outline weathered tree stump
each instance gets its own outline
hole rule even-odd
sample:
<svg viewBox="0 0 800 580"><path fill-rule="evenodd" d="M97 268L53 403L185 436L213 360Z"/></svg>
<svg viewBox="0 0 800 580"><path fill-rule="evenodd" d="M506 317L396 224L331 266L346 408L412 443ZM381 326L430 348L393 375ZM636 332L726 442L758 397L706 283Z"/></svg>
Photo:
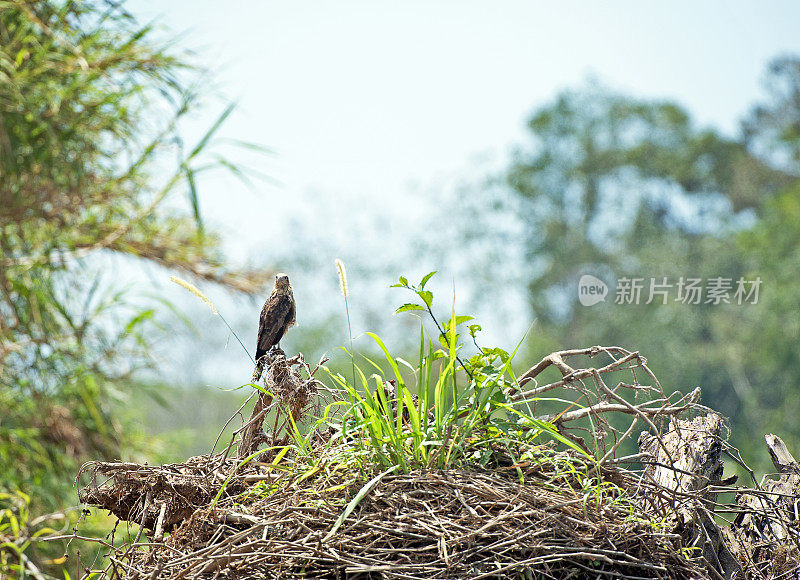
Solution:
<svg viewBox="0 0 800 580"><path fill-rule="evenodd" d="M639 437L640 451L653 457L646 465L643 477L660 488L673 491L671 511L676 527L690 537L689 546L701 549L703 557L712 572L725 579L744 578L743 571L723 540L718 527L714 522L714 508L718 495L711 491L709 486L722 480L723 464L721 460L722 442L722 418L712 413L686 420L672 418L668 432L660 437L644 432Z"/></svg>
<svg viewBox="0 0 800 580"><path fill-rule="evenodd" d="M737 495L736 504L740 509L729 534L731 543L741 559L746 562L749 568L762 570L766 577L777 577L783 575L788 578L797 578L800 574L800 551L797 546L800 535L800 466L781 439L773 434L766 434L765 439L773 463L778 473L778 479L764 478L755 490L741 490Z"/></svg>
<svg viewBox="0 0 800 580"><path fill-rule="evenodd" d="M642 432L639 439L640 452L649 455L642 478L662 490L671 490L673 497L655 496L649 499L654 507L667 500L675 529L688 539L689 546L700 548L711 577L732 580L750 578L800 578L800 466L780 438L772 434L765 436L767 447L779 478L766 478L753 488L738 487L735 504L737 515L730 526L718 526L715 519L719 486L734 483L735 477L722 480L722 420L717 414L710 413L690 420L672 419L668 431L660 436Z"/></svg>
<svg viewBox="0 0 800 580"><path fill-rule="evenodd" d="M310 376L314 373L309 371L309 379L304 380L296 367L305 366L305 362L301 354L287 359L285 353L275 345L262 359L267 366L264 375L265 392L259 391L256 403L249 419L242 431L241 440L237 448L238 459L243 459L255 453L261 445L265 443L273 447L285 444L288 439L287 428L291 425L289 414L294 423L300 422L306 408L316 393L317 381ZM263 425L269 411L273 412L275 422L271 429L265 432ZM279 440L279 434L284 431L284 438Z"/></svg>

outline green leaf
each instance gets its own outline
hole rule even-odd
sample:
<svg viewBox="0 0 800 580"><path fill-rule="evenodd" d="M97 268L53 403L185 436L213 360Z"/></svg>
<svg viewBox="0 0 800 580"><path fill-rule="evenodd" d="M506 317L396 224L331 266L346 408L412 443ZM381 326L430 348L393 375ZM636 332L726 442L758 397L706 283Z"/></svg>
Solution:
<svg viewBox="0 0 800 580"><path fill-rule="evenodd" d="M432 292L423 290L420 290L416 292L429 308L431 307L433 296Z"/></svg>
<svg viewBox="0 0 800 580"><path fill-rule="evenodd" d="M155 314L155 309L147 309L134 316L126 326L123 334L128 334L136 327L145 321L151 319Z"/></svg>
<svg viewBox="0 0 800 580"><path fill-rule="evenodd" d="M200 233L202 234L204 230L203 220L200 212L198 191L195 179L195 172L189 167L185 165L185 172L189 187L188 191L189 199L197 226Z"/></svg>
<svg viewBox="0 0 800 580"><path fill-rule="evenodd" d="M424 311L426 309L419 305L410 303L406 303L396 309L395 314L408 311L420 310Z"/></svg>
<svg viewBox="0 0 800 580"><path fill-rule="evenodd" d="M399 283L403 286L407 287L408 286L408 282L406 277L400 276L399 279Z"/></svg>
<svg viewBox="0 0 800 580"><path fill-rule="evenodd" d="M464 322L475 319L471 316L456 316L454 320L452 319L446 322L443 326L445 330L449 330L451 328L451 324L455 321L456 326Z"/></svg>
<svg viewBox="0 0 800 580"><path fill-rule="evenodd" d="M432 271L425 275L422 279L418 287L422 290L423 289L430 278L438 272L436 271Z"/></svg>
<svg viewBox="0 0 800 580"><path fill-rule="evenodd" d="M230 103L207 131L195 147L187 158L187 161L197 156L206 146L216 132L236 107L235 103Z"/></svg>

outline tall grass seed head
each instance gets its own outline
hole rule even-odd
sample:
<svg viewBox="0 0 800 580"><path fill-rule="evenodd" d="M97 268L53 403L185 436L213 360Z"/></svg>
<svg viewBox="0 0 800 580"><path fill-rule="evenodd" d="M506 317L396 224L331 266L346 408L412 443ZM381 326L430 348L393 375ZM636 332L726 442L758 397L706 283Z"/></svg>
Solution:
<svg viewBox="0 0 800 580"><path fill-rule="evenodd" d="M345 299L349 294L348 290L348 286L345 266L342 260L337 258L334 263L337 270L340 285L340 289Z"/></svg>
<svg viewBox="0 0 800 580"><path fill-rule="evenodd" d="M170 276L171 281L183 287L193 294L200 298L204 302L205 302L215 315L218 315L219 313L216 307L210 299L206 296L196 287L190 283L182 279L175 276Z"/></svg>

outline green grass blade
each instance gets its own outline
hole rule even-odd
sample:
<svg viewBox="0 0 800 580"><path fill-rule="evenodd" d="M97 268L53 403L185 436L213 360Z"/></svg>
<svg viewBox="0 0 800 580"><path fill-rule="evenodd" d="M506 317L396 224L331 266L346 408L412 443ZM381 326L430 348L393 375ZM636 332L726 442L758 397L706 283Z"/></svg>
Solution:
<svg viewBox="0 0 800 580"><path fill-rule="evenodd" d="M337 519L333 526L323 540L326 541L332 537L365 496L386 476L400 468L396 465L374 477L362 487L353 499L348 504L343 512Z"/></svg>

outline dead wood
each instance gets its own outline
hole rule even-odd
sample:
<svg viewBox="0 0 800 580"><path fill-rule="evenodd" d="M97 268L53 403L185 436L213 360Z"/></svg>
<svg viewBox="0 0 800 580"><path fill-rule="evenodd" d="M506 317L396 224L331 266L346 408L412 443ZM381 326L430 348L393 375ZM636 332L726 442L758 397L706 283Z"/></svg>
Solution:
<svg viewBox="0 0 800 580"><path fill-rule="evenodd" d="M774 434L767 434L765 438L768 451L777 472L777 478L768 475L752 490L740 490L736 498L738 514L731 529L730 539L741 559L746 562L747 568L753 572L753 577L798 577L800 571L800 518L797 505L800 500L800 467L782 440Z"/></svg>
<svg viewBox="0 0 800 580"><path fill-rule="evenodd" d="M723 466L721 458L723 440L722 435L723 418L713 412L686 420L672 418L668 431L661 435L642 432L639 438L640 451L650 456L650 460L642 460L644 465L643 478L659 489L671 493L668 497L671 502L670 513L676 529L681 530L688 539L688 548L699 548L710 569L726 579L743 578L742 569L724 541L714 521L714 512L717 496L712 485L722 480ZM663 494L658 501L663 501Z"/></svg>
<svg viewBox="0 0 800 580"><path fill-rule="evenodd" d="M80 490L79 500L83 503L97 506L107 510L120 519L140 524L144 528L155 529L160 525L162 532L170 530L193 514L198 508L208 505L222 488L229 473L237 467L235 460L223 460L219 457L199 456L190 459L183 463L158 466L149 466L132 463L90 462L82 467L78 477L89 475L91 481ZM230 482L224 493L235 495L242 492L246 486L238 479Z"/></svg>
<svg viewBox="0 0 800 580"><path fill-rule="evenodd" d="M288 432L292 427L292 422L300 424L309 405L319 402L316 397L320 383L312 377L316 371L311 371L300 353L288 360L283 350L275 346L262 358L267 367L263 390L258 391L258 397L250 418L241 430L241 439L238 445L237 454L240 460L250 456L262 445L273 448L285 445L289 437ZM272 409L274 417L274 424L268 432L263 431L263 423ZM307 378L302 377L299 368L305 369Z"/></svg>
<svg viewBox="0 0 800 580"><path fill-rule="evenodd" d="M797 511L800 498L800 467L782 440L773 434L765 435L767 448L777 472L777 477L766 477L753 488L736 488L736 501L732 507L718 503L716 495L736 478L722 479L722 418L713 413L708 413L689 419L673 419L667 432L659 436L643 432L639 440L640 450L648 456L643 474L644 478L662 492L650 500L654 503L669 501L676 531L683 534L689 547L701 548L711 578L746 579L797 578L800 574L800 516ZM733 511L736 516L730 525L719 526L715 515ZM663 490L672 492L665 497Z"/></svg>

